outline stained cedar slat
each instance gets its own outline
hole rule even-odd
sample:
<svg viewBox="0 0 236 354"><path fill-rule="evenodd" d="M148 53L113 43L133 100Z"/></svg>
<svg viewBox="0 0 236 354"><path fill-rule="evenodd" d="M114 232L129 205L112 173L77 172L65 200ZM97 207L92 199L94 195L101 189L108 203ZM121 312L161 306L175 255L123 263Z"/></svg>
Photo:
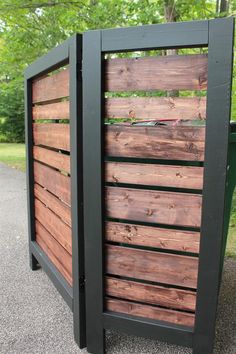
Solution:
<svg viewBox="0 0 236 354"><path fill-rule="evenodd" d="M34 179L36 183L40 184L40 185L48 190L59 198L63 201L68 204L70 204L71 200L70 181L70 177L63 175L59 172L56 171L49 167L45 166L40 163L36 162L34 162Z"/></svg>
<svg viewBox="0 0 236 354"><path fill-rule="evenodd" d="M66 249L69 254L72 254L72 248L71 243L72 245L71 234L71 228L67 225L49 209L42 203L37 199L35 199L35 217L46 229L56 240L58 242Z"/></svg>
<svg viewBox="0 0 236 354"><path fill-rule="evenodd" d="M199 227L201 222L201 212L202 196L188 193L182 193L135 189L116 187L106 187L106 214L108 217L122 219L163 224L184 226L195 227Z"/></svg>
<svg viewBox="0 0 236 354"><path fill-rule="evenodd" d="M108 296L150 304L157 305L174 309L178 309L190 311L194 311L196 304L196 294L194 291L190 291L173 288L169 288L155 285L141 283L133 281L121 279L110 277L106 277L105 282L106 293Z"/></svg>
<svg viewBox="0 0 236 354"><path fill-rule="evenodd" d="M71 210L69 206L64 203L52 194L50 193L39 185L35 183L34 188L34 193L35 197L41 201L44 204L67 224L71 227Z"/></svg>
<svg viewBox="0 0 236 354"><path fill-rule="evenodd" d="M105 101L105 118L124 118L147 119L159 119L163 120L176 119L206 119L206 97L133 97L129 97L127 98L107 98Z"/></svg>
<svg viewBox="0 0 236 354"><path fill-rule="evenodd" d="M203 161L204 157L205 133L205 127L174 126L154 126L156 127L141 126L109 125L111 126L106 126L105 133L105 143L106 153L108 156L149 158L195 161Z"/></svg>
<svg viewBox="0 0 236 354"><path fill-rule="evenodd" d="M163 321L180 325L186 325L184 326L194 327L195 315L190 313L171 310L160 308L148 305L139 304L133 302L123 301L115 299L106 298L106 310L121 313L123 313L134 316L143 317L151 319Z"/></svg>
<svg viewBox="0 0 236 354"><path fill-rule="evenodd" d="M35 106L34 105L32 114L34 120L41 119L68 119L70 118L69 111L69 101L63 101L59 102L42 105Z"/></svg>
<svg viewBox="0 0 236 354"><path fill-rule="evenodd" d="M197 282L198 258L186 256L150 251L111 245L106 245L106 273L111 275L128 276L132 278L140 279L167 284L192 288L196 288Z"/></svg>
<svg viewBox="0 0 236 354"><path fill-rule="evenodd" d="M207 88L207 55L172 55L170 56L142 57L136 58L125 58L109 59L105 61L105 91L135 91L142 90L146 91L155 90L201 90Z"/></svg>
<svg viewBox="0 0 236 354"><path fill-rule="evenodd" d="M187 252L199 253L200 233L198 232L177 230L160 228L148 226L143 226L139 225L122 223L116 222L106 222L105 227L105 237L106 241L130 244L130 245L134 245L158 248L167 250L171 250Z"/></svg>
<svg viewBox="0 0 236 354"><path fill-rule="evenodd" d="M184 166L152 164L133 163L119 162L105 162L105 177L107 182L121 183L146 185L168 187L184 188L195 189L203 189L203 167Z"/></svg>
<svg viewBox="0 0 236 354"><path fill-rule="evenodd" d="M37 145L42 145L59 149L70 151L70 128L69 124L53 123L34 123L33 126L33 132L34 144Z"/></svg>
<svg viewBox="0 0 236 354"><path fill-rule="evenodd" d="M60 170L66 171L66 172L70 173L70 156L65 154L36 146L34 146L33 149L33 153L34 159L44 163Z"/></svg>
<svg viewBox="0 0 236 354"><path fill-rule="evenodd" d="M40 223L36 221L36 241L46 254L58 270L65 278L72 287L72 257L54 238Z"/></svg>
<svg viewBox="0 0 236 354"><path fill-rule="evenodd" d="M53 100L69 96L69 70L68 68L49 76L45 76L41 79L38 79L32 82L32 99L33 103Z"/></svg>

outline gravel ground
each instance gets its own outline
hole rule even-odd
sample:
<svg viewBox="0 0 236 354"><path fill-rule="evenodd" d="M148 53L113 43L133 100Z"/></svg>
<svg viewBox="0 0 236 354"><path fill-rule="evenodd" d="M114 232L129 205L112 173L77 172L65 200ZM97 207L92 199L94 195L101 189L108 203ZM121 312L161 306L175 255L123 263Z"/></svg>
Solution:
<svg viewBox="0 0 236 354"><path fill-rule="evenodd" d="M0 210L0 354L8 354L45 353L56 354L87 353L86 349L80 351L73 340L72 314L66 304L42 270L33 272L29 269L28 262L27 230L26 213L26 199L25 174L0 164L1 205ZM236 261L228 259L225 263L225 267L219 305L215 354L236 354ZM189 354L191 350L166 344L156 341L122 335L111 331L107 336L107 352L117 354L132 354L136 353L145 354Z"/></svg>

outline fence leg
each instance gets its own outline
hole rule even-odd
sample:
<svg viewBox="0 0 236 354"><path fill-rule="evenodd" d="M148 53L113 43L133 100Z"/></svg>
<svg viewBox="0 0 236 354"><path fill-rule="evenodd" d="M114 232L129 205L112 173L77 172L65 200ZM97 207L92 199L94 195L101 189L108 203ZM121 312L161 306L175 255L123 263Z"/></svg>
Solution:
<svg viewBox="0 0 236 354"><path fill-rule="evenodd" d="M91 335L88 341L87 342L87 351L92 354L104 354L106 353L105 340L105 331L102 327L98 326L101 328L97 328L97 329L96 333L91 334Z"/></svg>
<svg viewBox="0 0 236 354"><path fill-rule="evenodd" d="M39 268L37 259L36 259L34 255L30 252L29 257L29 262L31 270L34 271L38 269Z"/></svg>

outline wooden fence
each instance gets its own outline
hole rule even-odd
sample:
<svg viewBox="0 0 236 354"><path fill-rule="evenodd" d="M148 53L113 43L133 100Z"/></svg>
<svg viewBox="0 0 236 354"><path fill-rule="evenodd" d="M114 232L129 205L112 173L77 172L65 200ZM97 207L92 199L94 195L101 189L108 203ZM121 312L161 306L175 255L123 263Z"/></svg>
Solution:
<svg viewBox="0 0 236 354"><path fill-rule="evenodd" d="M223 238L228 222L225 212L225 196L228 192L227 182L229 166L228 153L230 125L230 101L232 70L233 19L218 20L136 27L124 29L90 31L83 34L83 50L80 36L75 36L28 68L26 75L26 111L28 158L29 228L31 268L35 269L38 263L43 266L73 311L75 339L81 348L87 346L89 352L96 354L105 352L104 334L106 329L115 329L135 335L140 335L192 347L195 354L213 353L215 318L225 242ZM168 48L176 48L179 55L167 55Z"/></svg>

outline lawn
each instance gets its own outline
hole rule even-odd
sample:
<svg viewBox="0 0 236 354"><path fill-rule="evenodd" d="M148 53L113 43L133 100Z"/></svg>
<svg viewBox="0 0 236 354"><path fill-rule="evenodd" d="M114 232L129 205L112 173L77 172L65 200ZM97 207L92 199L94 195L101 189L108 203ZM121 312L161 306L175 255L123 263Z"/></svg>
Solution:
<svg viewBox="0 0 236 354"><path fill-rule="evenodd" d="M4 143L0 143L0 162L2 162L14 168L16 168L22 171L25 171L26 167L25 158L25 146L24 144Z"/></svg>
<svg viewBox="0 0 236 354"><path fill-rule="evenodd" d="M21 171L25 171L25 144L18 144L0 143L0 162L6 163L8 165L14 168L20 169ZM236 192L234 193L233 204L231 214L230 226L229 231L226 255L232 257L236 259Z"/></svg>

